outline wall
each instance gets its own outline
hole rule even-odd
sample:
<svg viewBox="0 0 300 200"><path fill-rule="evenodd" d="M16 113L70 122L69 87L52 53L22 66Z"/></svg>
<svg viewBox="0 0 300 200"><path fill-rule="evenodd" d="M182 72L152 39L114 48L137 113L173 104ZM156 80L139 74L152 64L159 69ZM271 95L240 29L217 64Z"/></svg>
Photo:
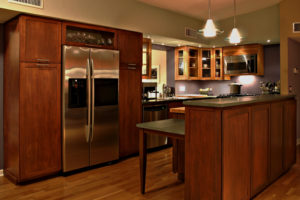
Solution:
<svg viewBox="0 0 300 200"><path fill-rule="evenodd" d="M3 169L3 48L4 44L3 35L3 26L4 25L0 24L0 169Z"/></svg>
<svg viewBox="0 0 300 200"><path fill-rule="evenodd" d="M6 0L0 0L0 8L21 12L51 17L73 21L118 28L146 33L185 40L196 42L201 42L202 38L194 39L185 37L184 34L185 27L189 27L198 29L202 23L200 20L173 12L155 7L133 0L86 0L82 1L66 0L51 0L44 1L44 8L42 9L32 8L10 3Z"/></svg>
<svg viewBox="0 0 300 200"><path fill-rule="evenodd" d="M166 84L167 70L167 66L166 68L167 62L167 52L164 50L158 50L152 49L152 66L157 65L159 66L159 81L157 84L157 91L159 91L159 93L163 93L163 84Z"/></svg>
<svg viewBox="0 0 300 200"><path fill-rule="evenodd" d="M277 82L280 78L280 45L270 45L268 46L264 46L264 58L265 74L263 77L255 76L250 76L250 78L254 79L252 83L243 85L242 89L242 93L255 94L260 94L260 82L270 82L268 81ZM244 75L239 77L234 77L229 81L176 81L175 84L176 94L199 94L199 88L212 88L214 95L226 94L230 92L228 84L234 82L240 82L240 78L246 77ZM179 89L182 85L186 88L186 92L180 92ZM167 74L170 76L172 74ZM174 72L173 75L174 78Z"/></svg>
<svg viewBox="0 0 300 200"><path fill-rule="evenodd" d="M300 91L300 74L294 74L293 71L294 66L300 70L300 42L294 41L296 40L289 39L288 42L288 78L288 84L291 89L290 93L295 94L297 97L297 137L300 141L300 103L299 99Z"/></svg>

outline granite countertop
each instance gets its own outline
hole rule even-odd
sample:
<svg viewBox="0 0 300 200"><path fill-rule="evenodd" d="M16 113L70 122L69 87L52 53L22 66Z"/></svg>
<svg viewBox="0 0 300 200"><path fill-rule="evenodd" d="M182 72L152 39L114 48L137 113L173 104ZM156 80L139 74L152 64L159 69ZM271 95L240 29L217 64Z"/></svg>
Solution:
<svg viewBox="0 0 300 200"><path fill-rule="evenodd" d="M148 129L150 130L159 131L163 132L176 134L181 135L185 135L185 120L181 119L168 119L166 120L161 120L148 122L140 123L136 125L139 128Z"/></svg>
<svg viewBox="0 0 300 200"><path fill-rule="evenodd" d="M250 104L257 103L274 101L283 100L296 97L294 96L296 95L262 95L258 96L253 96L237 97L225 98L209 99L190 101L185 101L183 104L187 106L193 106L210 107L221 108L235 106Z"/></svg>
<svg viewBox="0 0 300 200"><path fill-rule="evenodd" d="M216 98L216 96L202 96L198 95L197 97L196 95L192 97L190 96L181 96L169 97L161 98L150 100L143 100L142 103L144 104L161 103L166 102L179 101L194 100L209 99Z"/></svg>

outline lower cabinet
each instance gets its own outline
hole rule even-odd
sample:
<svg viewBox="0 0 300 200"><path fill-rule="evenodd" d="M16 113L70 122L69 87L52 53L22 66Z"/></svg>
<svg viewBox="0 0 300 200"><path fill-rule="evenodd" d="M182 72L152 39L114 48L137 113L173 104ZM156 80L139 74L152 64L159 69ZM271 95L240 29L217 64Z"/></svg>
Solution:
<svg viewBox="0 0 300 200"><path fill-rule="evenodd" d="M19 114L14 117L19 117L19 122L12 127L7 122L5 128L5 159L4 173L15 182L22 182L57 173L61 170L61 98L60 89L61 87L60 64L21 63L19 73L20 81L18 102L19 107L15 114ZM10 157L10 152L19 151L12 157ZM5 99L5 104L11 104L10 99ZM18 128L18 131L13 130ZM7 117L13 117L11 115Z"/></svg>
<svg viewBox="0 0 300 200"><path fill-rule="evenodd" d="M133 154L137 154L139 149L138 130L135 124L142 122L142 101L141 97L142 91L141 92L142 87L141 76L141 68L136 67L129 67L125 64L121 64L120 69L119 95L119 107L120 119L119 123L120 135L119 139L120 143L120 157L125 157Z"/></svg>
<svg viewBox="0 0 300 200"><path fill-rule="evenodd" d="M251 118L250 123L251 131L250 135L251 135L251 190L251 196L253 197L255 195L267 185L269 180L269 149L269 114L270 108L269 104L265 104L261 105L251 106Z"/></svg>

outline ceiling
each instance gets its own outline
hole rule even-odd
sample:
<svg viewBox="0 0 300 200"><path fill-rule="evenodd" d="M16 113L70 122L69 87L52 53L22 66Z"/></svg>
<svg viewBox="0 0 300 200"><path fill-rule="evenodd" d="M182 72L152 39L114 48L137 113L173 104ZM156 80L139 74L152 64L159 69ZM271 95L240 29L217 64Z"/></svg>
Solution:
<svg viewBox="0 0 300 200"><path fill-rule="evenodd" d="M171 0L173 1L167 0L136 0L156 7L157 7L172 11L200 19L204 19L208 18L208 0ZM236 0L237 15L248 13L272 6L282 1L283 0ZM218 20L227 18L233 16L233 0L211 0L211 12L212 18Z"/></svg>

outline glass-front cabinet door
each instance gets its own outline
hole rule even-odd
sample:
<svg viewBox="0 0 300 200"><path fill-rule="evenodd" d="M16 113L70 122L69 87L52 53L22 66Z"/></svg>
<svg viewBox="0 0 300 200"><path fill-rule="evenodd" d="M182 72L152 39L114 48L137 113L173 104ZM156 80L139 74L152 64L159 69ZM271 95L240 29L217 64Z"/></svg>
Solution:
<svg viewBox="0 0 300 200"><path fill-rule="evenodd" d="M187 71L186 66L187 62L186 47L178 47L180 48L176 48L175 53L175 80L187 80Z"/></svg>
<svg viewBox="0 0 300 200"><path fill-rule="evenodd" d="M151 74L151 54L152 48L151 39L145 38L143 40L143 54L142 71L142 78L145 79L149 79Z"/></svg>
<svg viewBox="0 0 300 200"><path fill-rule="evenodd" d="M199 48L195 48L189 47L188 50L188 67L189 79L192 80L198 80L199 78L199 68L198 64L199 60Z"/></svg>
<svg viewBox="0 0 300 200"><path fill-rule="evenodd" d="M201 79L211 79L212 77L212 50L210 49L202 49L201 56Z"/></svg>
<svg viewBox="0 0 300 200"><path fill-rule="evenodd" d="M215 48L214 50L213 48L214 58L214 79L217 80L221 80L223 77L223 70L222 53L222 48Z"/></svg>

